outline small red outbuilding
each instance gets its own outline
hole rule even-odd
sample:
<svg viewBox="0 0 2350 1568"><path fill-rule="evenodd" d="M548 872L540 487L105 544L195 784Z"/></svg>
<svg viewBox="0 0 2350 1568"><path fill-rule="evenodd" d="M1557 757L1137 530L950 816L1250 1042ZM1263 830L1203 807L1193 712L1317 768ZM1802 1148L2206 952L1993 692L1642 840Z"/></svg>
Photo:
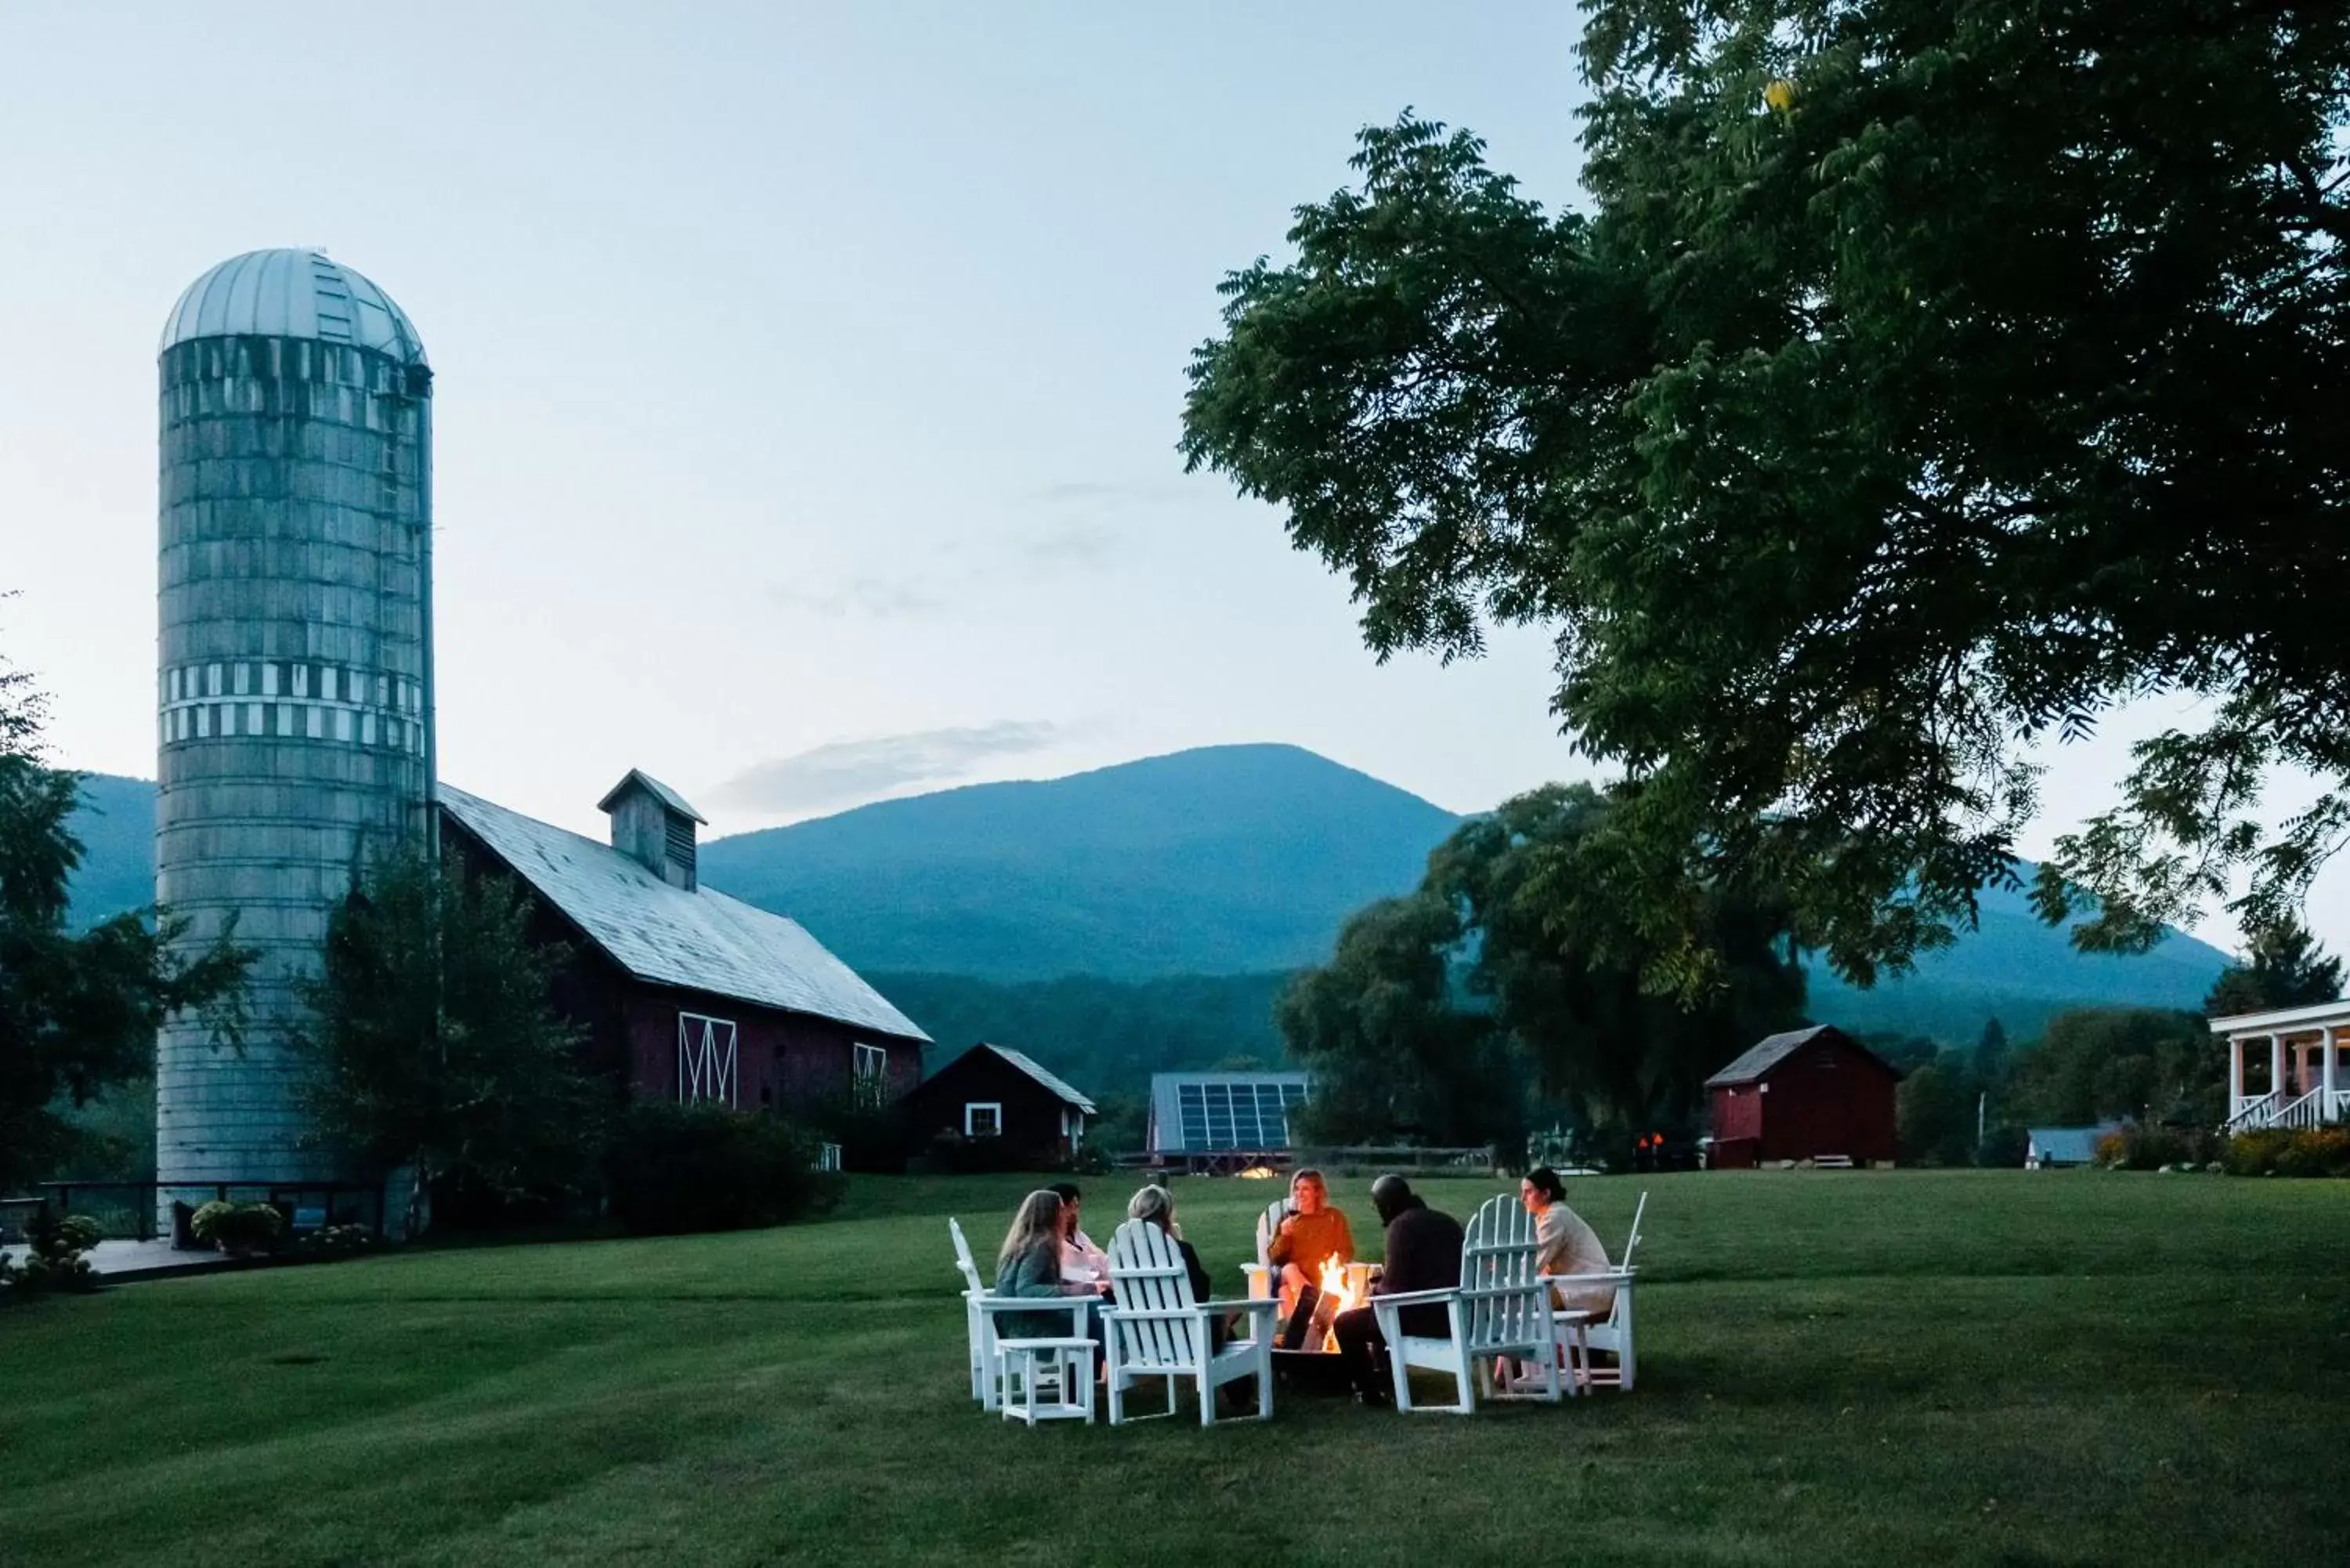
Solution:
<svg viewBox="0 0 2350 1568"><path fill-rule="evenodd" d="M1712 1137L1709 1163L1714 1168L1748 1168L1769 1162L1847 1157L1855 1166L1895 1158L1897 1071L1833 1025L1770 1035L1710 1078Z"/></svg>

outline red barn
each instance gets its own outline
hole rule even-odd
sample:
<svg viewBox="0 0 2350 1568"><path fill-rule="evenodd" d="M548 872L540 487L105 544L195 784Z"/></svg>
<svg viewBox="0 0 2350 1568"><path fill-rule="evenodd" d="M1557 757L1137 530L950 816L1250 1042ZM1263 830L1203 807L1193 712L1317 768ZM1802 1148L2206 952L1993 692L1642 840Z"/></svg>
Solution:
<svg viewBox="0 0 2350 1568"><path fill-rule="evenodd" d="M699 886L696 812L666 786L634 770L600 803L611 818L611 843L601 844L442 784L438 787L444 854L476 870L504 871L531 895L533 939L564 944L574 958L556 984L556 1008L585 1032L590 1060L624 1079L633 1096L802 1111L847 1094L893 1101L920 1082L925 1033L795 921Z"/></svg>
<svg viewBox="0 0 2350 1568"><path fill-rule="evenodd" d="M1898 1071L1832 1025L1770 1035L1706 1081L1711 1096L1711 1168L1736 1168L1784 1160L1848 1158L1856 1166L1894 1160Z"/></svg>

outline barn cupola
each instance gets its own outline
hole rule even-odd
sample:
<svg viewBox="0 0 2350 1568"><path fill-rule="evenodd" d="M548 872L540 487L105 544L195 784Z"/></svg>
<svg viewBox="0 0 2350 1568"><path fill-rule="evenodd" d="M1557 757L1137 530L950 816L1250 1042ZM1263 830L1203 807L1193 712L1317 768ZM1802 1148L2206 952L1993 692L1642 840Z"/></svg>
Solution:
<svg viewBox="0 0 2350 1568"><path fill-rule="evenodd" d="M609 815L611 846L672 885L690 892L698 888L696 831L707 821L675 792L639 770L633 769L600 800L598 808Z"/></svg>

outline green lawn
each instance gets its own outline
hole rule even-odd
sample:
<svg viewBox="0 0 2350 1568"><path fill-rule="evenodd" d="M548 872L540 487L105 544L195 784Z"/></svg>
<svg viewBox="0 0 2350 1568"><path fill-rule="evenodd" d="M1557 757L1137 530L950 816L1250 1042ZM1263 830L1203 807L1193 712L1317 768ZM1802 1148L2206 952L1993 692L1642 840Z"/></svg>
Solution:
<svg viewBox="0 0 2350 1568"><path fill-rule="evenodd" d="M729 1237L435 1251L331 1266L151 1282L0 1314L0 1563L382 1563L1088 1561L1201 1565L1492 1562L2324 1563L2350 1554L2350 1184L2081 1173L1715 1174L1580 1181L1570 1195L1614 1246L1648 1187L1638 1391L1457 1418L1366 1411L1331 1399L1288 1399L1272 1425L1015 1428L982 1416L966 1396L962 1312L941 1218L952 1211L989 1251L1022 1179L861 1179L835 1220ZM1187 1231L1233 1292L1262 1185L1192 1180L1178 1185ZM1464 1215L1492 1185L1433 1183L1431 1200ZM1105 1235L1122 1186L1096 1178L1089 1230ZM1341 1181L1336 1196L1375 1242L1365 1182Z"/></svg>

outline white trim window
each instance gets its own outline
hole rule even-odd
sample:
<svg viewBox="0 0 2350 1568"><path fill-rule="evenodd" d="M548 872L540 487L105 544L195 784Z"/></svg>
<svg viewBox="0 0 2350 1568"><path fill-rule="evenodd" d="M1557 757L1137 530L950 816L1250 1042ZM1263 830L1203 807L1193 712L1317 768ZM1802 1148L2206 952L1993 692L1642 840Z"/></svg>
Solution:
<svg viewBox="0 0 2350 1568"><path fill-rule="evenodd" d="M964 1134L967 1138L997 1137L1003 1135L1001 1102L967 1102L964 1107Z"/></svg>
<svg viewBox="0 0 2350 1568"><path fill-rule="evenodd" d="M678 1097L681 1103L715 1102L740 1107L738 1029L733 1021L681 1012L678 1015Z"/></svg>
<svg viewBox="0 0 2350 1568"><path fill-rule="evenodd" d="M886 1079L888 1075L888 1047L857 1042L853 1047L854 1074L859 1080Z"/></svg>
<svg viewBox="0 0 2350 1568"><path fill-rule="evenodd" d="M851 1096L857 1105L878 1108L889 1100L889 1053L885 1046L858 1042L852 1044Z"/></svg>

